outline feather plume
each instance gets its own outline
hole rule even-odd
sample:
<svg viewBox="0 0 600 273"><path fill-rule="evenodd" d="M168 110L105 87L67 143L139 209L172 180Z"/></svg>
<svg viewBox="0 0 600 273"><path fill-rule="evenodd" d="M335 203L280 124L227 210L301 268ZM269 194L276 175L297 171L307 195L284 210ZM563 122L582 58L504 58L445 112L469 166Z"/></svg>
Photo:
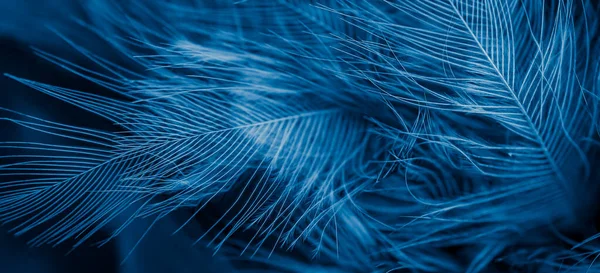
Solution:
<svg viewBox="0 0 600 273"><path fill-rule="evenodd" d="M533 202L504 207L528 212L529 216L513 215L534 226L558 219L573 223L580 214L582 195L594 191L595 186L587 182L590 171L588 139L595 137L598 118L598 106L592 99L597 92L589 73L593 68L589 62L591 56L587 22L574 17L575 2L571 1L463 1L441 0L437 1L392 1L386 3L394 13L386 13L379 6L355 4L359 14L341 14L355 26L373 34L378 41L341 38L347 44L343 47L353 56L360 56L363 66L352 73L363 87L378 93L397 104L407 104L430 110L432 114L426 131L417 133L404 132L441 147L455 168L481 174L494 181L495 186L487 192L501 200L505 196ZM549 212L543 205L562 200L563 205ZM503 223L509 220L491 210ZM531 212L527 207L536 210L544 209L547 213ZM500 194L512 190L510 195ZM408 16L412 21L402 20ZM535 222L532 217L541 217Z"/></svg>
<svg viewBox="0 0 600 273"><path fill-rule="evenodd" d="M198 240L225 252L248 272L266 265L276 272L502 272L501 265L557 269L556 255L570 252L555 244L549 226L564 232L590 220L587 209L595 204L594 154L599 130L598 20L591 0L484 0L308 1L176 1L160 2L130 1L125 3L93 1L83 4L87 19L76 19L77 26L100 38L123 59L115 61L91 50L59 29L53 30L69 47L95 65L89 68L36 48L36 55L111 92L105 95L50 85L12 75L7 76L43 93L105 118L119 128L111 132L63 124L3 108L2 120L61 139L61 144L15 140L1 141L0 148L7 151L1 166L0 221L13 224L17 235L36 230L31 245L58 244L74 238L78 246L110 222L121 219L112 236L118 236L128 224L140 218L161 219L182 208L192 208L192 215L177 232L216 202L221 207ZM546 255L544 262L526 260Z"/></svg>

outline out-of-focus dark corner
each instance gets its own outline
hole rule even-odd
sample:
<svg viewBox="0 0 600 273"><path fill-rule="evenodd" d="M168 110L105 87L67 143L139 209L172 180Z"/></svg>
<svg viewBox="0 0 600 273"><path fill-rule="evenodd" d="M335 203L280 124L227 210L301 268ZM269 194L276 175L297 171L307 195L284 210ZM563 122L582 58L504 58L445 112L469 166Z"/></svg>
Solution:
<svg viewBox="0 0 600 273"><path fill-rule="evenodd" d="M32 247L28 242L36 237L34 232L28 232L21 236L15 236L11 230L17 223L0 226L0 273L110 273L114 272L127 273L154 273L209 272L234 272L228 263L216 256L201 244L193 245L196 235L189 232L172 233L180 224L172 219L163 219L146 233L151 221L136 221L108 243L99 248L96 243L110 237L111 228L107 228L97 233L83 244L73 249L76 240L67 241L58 245L47 245ZM109 92L63 69L36 55L33 48L38 48L68 59L79 64L90 65L90 61L76 54L74 50L68 51L68 45L45 23L52 22L52 18L67 18L72 11L74 1L68 0L41 1L0 0L0 108L5 109L13 109L28 115L67 124L104 130L115 129L109 122L69 104L32 89L4 75L6 74L58 86L91 92ZM48 135L25 129L5 120L0 120L0 130L3 140L35 141L44 136L44 142L53 142ZM0 165L4 155L0 150Z"/></svg>

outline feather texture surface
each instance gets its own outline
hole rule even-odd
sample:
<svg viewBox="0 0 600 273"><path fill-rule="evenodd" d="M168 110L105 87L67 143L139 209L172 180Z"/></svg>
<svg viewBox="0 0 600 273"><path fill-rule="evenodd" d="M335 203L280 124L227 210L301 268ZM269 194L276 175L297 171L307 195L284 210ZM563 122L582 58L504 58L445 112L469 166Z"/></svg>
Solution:
<svg viewBox="0 0 600 273"><path fill-rule="evenodd" d="M103 92L93 92L44 83L16 75L7 76L31 88L108 120L115 130L65 124L4 108L1 120L47 136L55 141L6 140L1 142L0 221L11 224L16 235L32 233L31 245L60 244L73 239L78 247L108 225L116 238L134 221L159 222L176 211L190 210L176 233L200 217L206 219L197 240L226 255L241 272L261 272L265 266L274 272L495 272L563 272L559 259L575 272L594 269L594 229L584 228L594 217L589 207L597 206L597 155L600 91L597 5L587 0L540 0L250 1L175 1L89 1L80 5L83 14L70 22L89 36L103 41L97 50L60 28L51 28L73 55L67 58L36 48L36 55L81 78ZM582 231L589 239L579 244L562 234ZM567 256L584 250L588 256L579 260ZM87 65L72 61L76 53Z"/></svg>

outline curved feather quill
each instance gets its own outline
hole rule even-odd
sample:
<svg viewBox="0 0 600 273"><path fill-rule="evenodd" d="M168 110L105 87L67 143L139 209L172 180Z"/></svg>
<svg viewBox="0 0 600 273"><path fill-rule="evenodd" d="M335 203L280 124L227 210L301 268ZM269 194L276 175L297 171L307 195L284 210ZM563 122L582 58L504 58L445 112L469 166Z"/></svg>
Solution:
<svg viewBox="0 0 600 273"><path fill-rule="evenodd" d="M594 136L598 115L598 106L589 99L597 92L591 84L588 40L579 38L588 35L585 23L573 17L574 1L559 1L551 4L543 1L464 1L441 0L437 1L398 1L388 2L397 12L411 17L417 23L399 20L392 16L373 16L381 13L375 5L366 5L364 13L357 15L345 15L353 24L370 32L379 38L378 42L344 39L355 55L361 54L363 61L372 69L362 69L355 75L368 81L371 89L399 103L415 105L435 111L435 130L417 136L429 142L441 143L462 156L480 173L500 180L503 185L521 185L523 192L530 191L535 200L554 200L565 194L565 211L555 213L567 218L577 215L582 193L593 191L586 182L590 169L587 156L589 145L584 140ZM502 125L484 130L477 124L482 122Z"/></svg>

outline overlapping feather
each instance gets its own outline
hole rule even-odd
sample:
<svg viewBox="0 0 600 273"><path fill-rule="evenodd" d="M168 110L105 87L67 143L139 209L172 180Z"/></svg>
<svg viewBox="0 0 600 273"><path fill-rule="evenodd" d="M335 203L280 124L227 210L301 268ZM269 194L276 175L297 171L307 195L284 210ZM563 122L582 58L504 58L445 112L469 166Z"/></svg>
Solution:
<svg viewBox="0 0 600 273"><path fill-rule="evenodd" d="M59 124L11 112L5 120L79 143L70 145L4 141L3 148L35 151L0 167L3 176L9 176L0 199L0 216L3 222L15 222L18 234L49 224L31 243L60 243L75 236L80 243L134 203L141 205L125 224L139 217L164 217L180 207L191 207L200 214L207 204L218 201L226 207L207 232L217 249L230 244L241 231L254 231L236 251L251 251L257 260L283 264L287 257L274 250L279 246L310 254L303 245L312 245L326 268L336 267L343 271L486 272L500 253L524 240L526 232L553 224L569 229L585 218L585 206L593 204L596 185L590 180L592 143L598 131L597 49L593 42L598 20L585 12L594 9L589 1L495 0L351 1L302 2L282 1L248 1L237 3L194 1L112 3L94 0L86 5L91 20L77 23L99 35L129 59L130 68L110 62L65 37L67 43L99 67L91 70L39 50L38 55L123 97L115 99L13 77L24 84L106 118L122 128L123 132L105 132ZM460 262L447 248L458 248L469 262ZM307 270L300 263L283 269L292 272ZM42 178L19 179L26 171ZM574 9L583 10L583 16L575 17Z"/></svg>

